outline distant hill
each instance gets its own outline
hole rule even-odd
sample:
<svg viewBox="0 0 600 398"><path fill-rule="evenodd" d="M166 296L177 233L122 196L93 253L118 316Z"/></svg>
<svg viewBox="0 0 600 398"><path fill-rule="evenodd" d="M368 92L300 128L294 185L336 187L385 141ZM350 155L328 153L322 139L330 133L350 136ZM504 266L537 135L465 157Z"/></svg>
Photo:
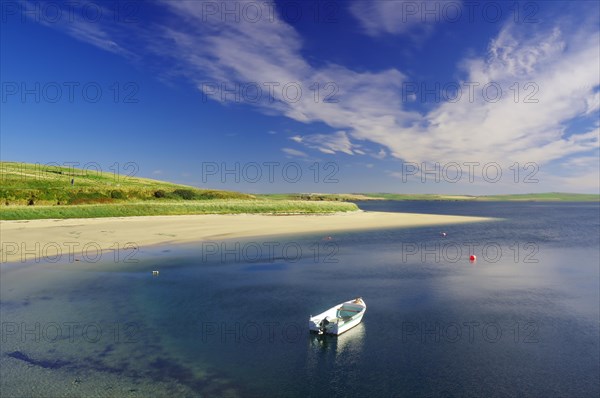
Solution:
<svg viewBox="0 0 600 398"><path fill-rule="evenodd" d="M374 200L418 201L542 201L565 202L596 202L600 201L600 195L594 194L562 193L515 194L503 195L476 196L466 195L421 194L403 194L381 193L360 193L338 194L314 193L292 193L288 194L269 194L261 196L276 200L288 200L349 201L349 202Z"/></svg>
<svg viewBox="0 0 600 398"><path fill-rule="evenodd" d="M375 193L367 193L363 195L373 198L391 200L431 200L454 201L543 201L566 202L595 202L600 201L600 195L596 194L560 193L544 193L522 194L490 195L475 196L465 195L449 195L427 194L397 194Z"/></svg>

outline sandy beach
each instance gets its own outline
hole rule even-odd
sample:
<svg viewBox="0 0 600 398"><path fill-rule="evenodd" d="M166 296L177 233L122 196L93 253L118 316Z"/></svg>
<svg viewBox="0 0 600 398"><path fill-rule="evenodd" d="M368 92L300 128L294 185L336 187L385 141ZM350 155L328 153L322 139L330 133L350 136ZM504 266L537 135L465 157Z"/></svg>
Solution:
<svg viewBox="0 0 600 398"><path fill-rule="evenodd" d="M311 233L329 235L342 231L351 231L396 228L401 228L489 221L491 218L401 213L367 212L361 211L350 213L342 213L327 215L296 215L282 216L240 214L234 215L149 216L145 217L14 221L0 221L2 247L1 263L30 261L45 257L52 257L68 249L76 255L84 248L91 251L97 249L108 250L123 246L129 243L142 246L210 241L235 238L268 237Z"/></svg>

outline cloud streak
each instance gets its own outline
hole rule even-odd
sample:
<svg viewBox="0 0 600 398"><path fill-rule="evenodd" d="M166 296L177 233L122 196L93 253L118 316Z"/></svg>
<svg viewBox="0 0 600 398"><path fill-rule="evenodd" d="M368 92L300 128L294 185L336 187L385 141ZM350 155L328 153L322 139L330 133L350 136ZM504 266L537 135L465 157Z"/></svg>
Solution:
<svg viewBox="0 0 600 398"><path fill-rule="evenodd" d="M391 1L370 1L354 0L350 6L350 12L357 20L366 34L375 37L386 35L404 35L420 41L432 33L435 24L444 20L444 6L451 6L455 11L460 9L461 1L446 1L442 0L430 1L397 0Z"/></svg>

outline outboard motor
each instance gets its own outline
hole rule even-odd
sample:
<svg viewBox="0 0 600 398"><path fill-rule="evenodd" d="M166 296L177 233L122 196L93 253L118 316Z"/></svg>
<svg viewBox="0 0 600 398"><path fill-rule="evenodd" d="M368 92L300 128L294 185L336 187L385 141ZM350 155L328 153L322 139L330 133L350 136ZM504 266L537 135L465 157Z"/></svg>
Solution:
<svg viewBox="0 0 600 398"><path fill-rule="evenodd" d="M330 322L328 320L326 316L320 323L319 326L320 334L326 333L325 332L327 327Z"/></svg>

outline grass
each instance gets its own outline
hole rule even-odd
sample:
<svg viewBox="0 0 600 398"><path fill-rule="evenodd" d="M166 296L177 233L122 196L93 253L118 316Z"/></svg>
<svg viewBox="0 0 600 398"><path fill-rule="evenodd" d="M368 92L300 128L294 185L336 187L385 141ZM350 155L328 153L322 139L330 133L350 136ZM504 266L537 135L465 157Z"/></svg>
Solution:
<svg viewBox="0 0 600 398"><path fill-rule="evenodd" d="M324 214L328 213L356 211L358 207L352 203L317 202L299 201L241 200L217 199L208 201L170 202L138 202L119 204L58 205L50 206L12 206L0 208L0 220L52 219L84 218L168 215L217 214L238 214L242 213L255 214Z"/></svg>
<svg viewBox="0 0 600 398"><path fill-rule="evenodd" d="M355 211L359 209L354 203L338 203L326 201L276 200L237 192L201 189L194 187L150 179L122 176L90 170L83 170L64 167L8 162L0 162L0 220L62 219L69 218L121 217L132 216L206 214L262 213L271 214L316 214Z"/></svg>
<svg viewBox="0 0 600 398"><path fill-rule="evenodd" d="M133 177L104 172L99 172L93 169L86 170L55 166L9 162L0 162L0 199L3 205L56 205L105 204L132 201L164 199L177 200L243 199L253 199L254 196L237 192L200 189L194 187L149 179Z"/></svg>

